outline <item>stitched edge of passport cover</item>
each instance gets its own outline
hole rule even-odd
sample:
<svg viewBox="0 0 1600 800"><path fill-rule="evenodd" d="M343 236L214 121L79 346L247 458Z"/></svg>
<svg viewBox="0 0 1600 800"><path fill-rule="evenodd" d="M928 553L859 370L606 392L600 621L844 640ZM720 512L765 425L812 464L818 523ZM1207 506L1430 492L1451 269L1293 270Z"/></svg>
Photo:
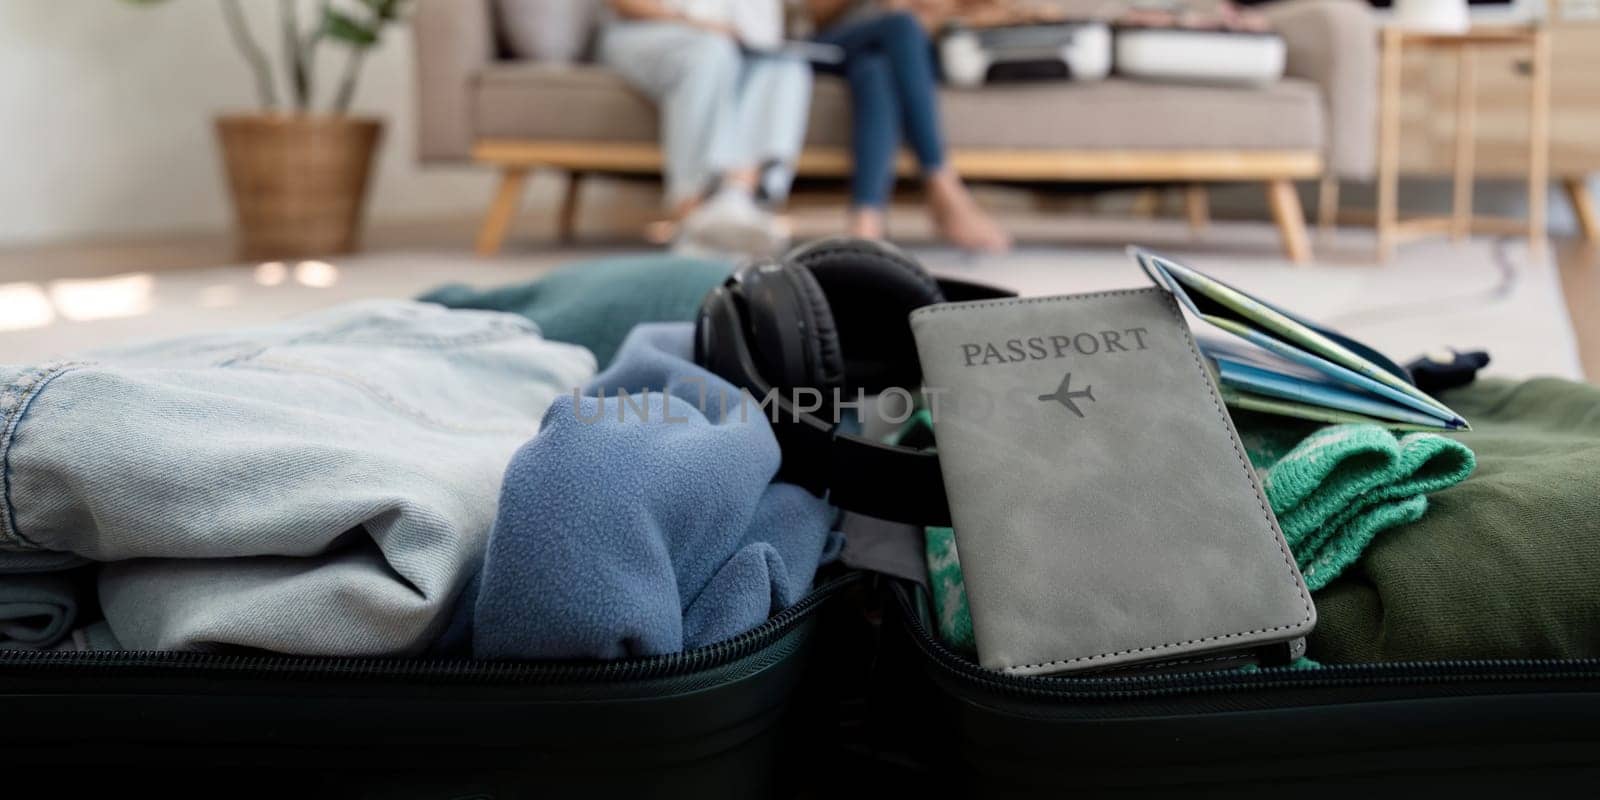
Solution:
<svg viewBox="0 0 1600 800"><path fill-rule="evenodd" d="M1270 535L1278 549L1292 578L1304 610L1304 616L1297 621L1277 626L1199 637L1187 640L1113 651L1086 656L1007 666L1005 672L1028 671L1086 663L1140 653L1158 654L1172 649L1212 643L1249 636L1306 629L1315 619L1314 605L1277 522L1270 509L1259 482L1244 451L1212 378L1205 366L1189 326L1175 300L1169 292L1158 286L1138 289L1115 290L1075 295L973 301L935 305L912 310L907 319L912 319L946 312L1017 305L1061 303L1118 296L1158 294L1174 317L1184 337L1185 344L1216 411L1220 423L1228 435L1241 469L1254 492Z"/></svg>

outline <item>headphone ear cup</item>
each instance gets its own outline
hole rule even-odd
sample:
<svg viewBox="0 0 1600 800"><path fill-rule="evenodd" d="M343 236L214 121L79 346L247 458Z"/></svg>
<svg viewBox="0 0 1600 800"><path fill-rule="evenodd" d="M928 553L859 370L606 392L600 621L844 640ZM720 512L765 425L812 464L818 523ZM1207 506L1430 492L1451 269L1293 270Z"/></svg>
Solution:
<svg viewBox="0 0 1600 800"><path fill-rule="evenodd" d="M730 280L712 290L705 296L697 313L694 334L694 360L696 364L737 385L749 387L749 379L739 367L736 349L744 349L744 343L728 341L739 337L740 323L733 299Z"/></svg>
<svg viewBox="0 0 1600 800"><path fill-rule="evenodd" d="M945 301L937 280L910 256L889 244L859 239L837 238L823 240L799 247L784 258L789 267L806 269L827 301L835 335L834 349L841 354L841 371L850 392L860 389L871 395L892 387L915 389L921 380L916 348L907 318L914 309Z"/></svg>
<svg viewBox="0 0 1600 800"><path fill-rule="evenodd" d="M785 271L795 284L807 330L803 344L807 349L807 364L808 372L804 386L818 389L831 397L831 390L844 388L845 366L835 322L828 299L813 274L803 266L790 264L785 266Z"/></svg>
<svg viewBox="0 0 1600 800"><path fill-rule="evenodd" d="M834 319L826 296L810 271L785 264L769 262L742 267L728 286L742 315L741 332L759 377L767 386L779 388L814 388L825 392L843 383L844 371Z"/></svg>

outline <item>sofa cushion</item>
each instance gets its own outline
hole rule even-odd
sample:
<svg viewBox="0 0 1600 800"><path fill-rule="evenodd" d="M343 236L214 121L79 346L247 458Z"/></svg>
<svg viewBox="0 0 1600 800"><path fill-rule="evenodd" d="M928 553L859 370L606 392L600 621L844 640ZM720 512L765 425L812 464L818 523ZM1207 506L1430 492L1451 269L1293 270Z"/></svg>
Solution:
<svg viewBox="0 0 1600 800"><path fill-rule="evenodd" d="M542 62L569 64L584 58L600 18L602 0L496 0L496 11L504 46L515 57Z"/></svg>
<svg viewBox="0 0 1600 800"><path fill-rule="evenodd" d="M992 86L971 90L944 89L941 93L948 142L954 148L1113 150L1320 150L1323 143L1321 100L1315 84L1290 78L1260 89L1148 83L1114 79L1087 83L1055 82ZM574 141L655 142L658 124L654 105L610 71L598 66L559 67L550 65L512 63L495 65L481 72L475 84L475 126L479 138L515 138ZM807 142L814 146L846 147L850 141L848 88L840 79L823 76L817 81Z"/></svg>
<svg viewBox="0 0 1600 800"><path fill-rule="evenodd" d="M1108 150L1125 149L1158 150L1321 149L1323 138L1321 103L1317 87L1303 80L1283 80L1260 89L1152 83L1118 79L1093 82L1044 82L941 91L942 114L949 146L956 148ZM843 146L848 144L849 94L842 80L819 81L812 112L810 143Z"/></svg>
<svg viewBox="0 0 1600 800"><path fill-rule="evenodd" d="M475 127L479 138L513 138L572 141L656 142L659 118L650 98L632 89L620 76L606 68L593 65L571 66L522 62L505 62L482 69L473 85Z"/></svg>

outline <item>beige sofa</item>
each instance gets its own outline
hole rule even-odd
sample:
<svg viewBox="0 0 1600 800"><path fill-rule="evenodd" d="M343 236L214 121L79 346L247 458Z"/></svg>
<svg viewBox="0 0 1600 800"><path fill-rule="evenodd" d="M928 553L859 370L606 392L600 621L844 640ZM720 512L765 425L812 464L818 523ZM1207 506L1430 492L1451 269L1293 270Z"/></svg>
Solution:
<svg viewBox="0 0 1600 800"><path fill-rule="evenodd" d="M1119 79L1085 83L1055 82L944 90L941 97L953 164L971 179L1004 181L1260 182L1265 186L1287 255L1296 262L1309 259L1310 245L1293 180L1369 177L1373 171L1377 61L1376 35L1369 8L1360 0L1286 0L1264 7L1288 43L1288 77L1267 87L1244 88L1146 83ZM497 252L516 210L528 171L540 168L564 170L571 176L559 228L570 236L582 177L594 173L650 174L660 172L656 111L651 103L602 66L543 64L504 59L491 0L422 0L415 16L420 157L427 162L477 162L501 170L503 177L479 236L480 252ZM843 81L827 77L818 79L802 175L834 177L848 176L849 105Z"/></svg>

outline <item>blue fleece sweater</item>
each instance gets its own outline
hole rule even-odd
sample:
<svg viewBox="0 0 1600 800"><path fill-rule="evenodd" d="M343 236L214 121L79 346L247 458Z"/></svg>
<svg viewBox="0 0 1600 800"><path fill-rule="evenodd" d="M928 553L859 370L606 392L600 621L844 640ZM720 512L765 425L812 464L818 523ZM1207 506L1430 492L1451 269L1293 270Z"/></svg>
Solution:
<svg viewBox="0 0 1600 800"><path fill-rule="evenodd" d="M820 562L830 555L836 511L793 484L772 483L781 455L768 422L753 405L742 413L734 387L692 363L692 325L681 322L638 325L624 342L612 367L595 378L584 397L565 396L547 412L540 434L519 451L508 468L476 598L471 634L474 657L494 659L612 659L671 653L719 642L755 627L808 591Z"/></svg>

